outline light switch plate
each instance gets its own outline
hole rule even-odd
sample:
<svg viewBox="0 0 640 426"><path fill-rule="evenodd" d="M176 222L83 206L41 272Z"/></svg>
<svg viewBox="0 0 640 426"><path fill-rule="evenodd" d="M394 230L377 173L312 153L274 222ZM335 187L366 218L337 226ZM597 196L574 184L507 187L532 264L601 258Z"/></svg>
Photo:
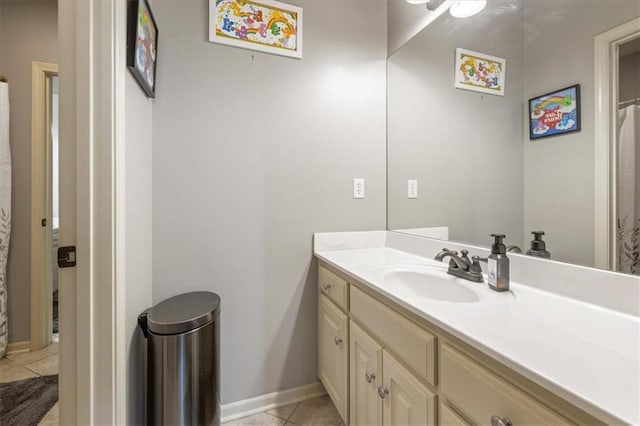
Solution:
<svg viewBox="0 0 640 426"><path fill-rule="evenodd" d="M418 181L416 180L409 179L408 182L408 198L410 199L414 199L418 198Z"/></svg>
<svg viewBox="0 0 640 426"><path fill-rule="evenodd" d="M361 199L365 198L365 182L364 178L354 178L353 181L353 198L356 199Z"/></svg>

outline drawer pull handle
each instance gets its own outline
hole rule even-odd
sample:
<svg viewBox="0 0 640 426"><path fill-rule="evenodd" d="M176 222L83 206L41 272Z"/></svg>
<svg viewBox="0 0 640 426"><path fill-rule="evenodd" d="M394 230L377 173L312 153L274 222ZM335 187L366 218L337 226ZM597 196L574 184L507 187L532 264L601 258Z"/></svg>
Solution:
<svg viewBox="0 0 640 426"><path fill-rule="evenodd" d="M374 379L375 381L376 376L375 373L371 373L365 372L365 378L367 382L368 383L372 383Z"/></svg>
<svg viewBox="0 0 640 426"><path fill-rule="evenodd" d="M498 416L495 415L491 417L491 425L494 426L512 426L512 423L510 419L506 418L502 418Z"/></svg>
<svg viewBox="0 0 640 426"><path fill-rule="evenodd" d="M389 394L389 391L385 388L383 386L379 386L378 389L378 394L381 399L385 399Z"/></svg>
<svg viewBox="0 0 640 426"><path fill-rule="evenodd" d="M340 346L343 342L343 339L338 337L335 337L334 340L334 342L336 346Z"/></svg>
<svg viewBox="0 0 640 426"><path fill-rule="evenodd" d="M331 285L329 284L323 284L322 288L322 292L326 294L328 294L331 289Z"/></svg>

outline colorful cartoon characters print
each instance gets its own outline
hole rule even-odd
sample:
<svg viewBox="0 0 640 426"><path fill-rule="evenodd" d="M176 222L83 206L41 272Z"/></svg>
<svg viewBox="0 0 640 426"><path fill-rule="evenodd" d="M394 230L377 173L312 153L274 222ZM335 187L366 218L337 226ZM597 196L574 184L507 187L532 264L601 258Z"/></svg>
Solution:
<svg viewBox="0 0 640 426"><path fill-rule="evenodd" d="M141 74L150 88L154 87L156 57L156 32L146 1L140 0L138 8L138 27L136 36L135 53L135 66Z"/></svg>
<svg viewBox="0 0 640 426"><path fill-rule="evenodd" d="M297 47L298 17L296 12L284 10L256 2L236 0L216 0L216 35L227 38L247 41L271 47L295 51Z"/></svg>
<svg viewBox="0 0 640 426"><path fill-rule="evenodd" d="M462 54L460 69L463 79L461 83L478 87L482 87L498 91L501 91L501 79L503 71L502 64L476 56Z"/></svg>
<svg viewBox="0 0 640 426"><path fill-rule="evenodd" d="M578 100L579 90L577 85L554 93L529 100L530 114L531 138L533 139L578 130Z"/></svg>

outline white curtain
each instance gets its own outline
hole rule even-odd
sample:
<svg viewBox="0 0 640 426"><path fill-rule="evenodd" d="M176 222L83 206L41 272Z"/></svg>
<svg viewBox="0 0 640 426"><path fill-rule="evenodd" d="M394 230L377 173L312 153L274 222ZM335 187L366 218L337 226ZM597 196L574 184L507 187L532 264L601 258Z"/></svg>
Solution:
<svg viewBox="0 0 640 426"><path fill-rule="evenodd" d="M640 105L631 105L619 111L619 134L617 152L617 220L618 227L617 243L617 271L640 275Z"/></svg>
<svg viewBox="0 0 640 426"><path fill-rule="evenodd" d="M5 82L0 82L0 358L4 356L8 342L7 294L6 271L9 247L11 224L11 160L9 138L9 105L8 84Z"/></svg>

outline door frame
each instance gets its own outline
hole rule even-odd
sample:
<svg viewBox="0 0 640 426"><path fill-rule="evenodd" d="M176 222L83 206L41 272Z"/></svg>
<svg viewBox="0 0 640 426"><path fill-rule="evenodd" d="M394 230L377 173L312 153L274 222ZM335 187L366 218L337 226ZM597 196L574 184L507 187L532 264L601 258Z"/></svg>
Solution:
<svg viewBox="0 0 640 426"><path fill-rule="evenodd" d="M51 108L49 96L50 89L49 76L58 74L59 68L57 64L34 61L32 65L32 115L31 176L31 292L30 317L31 321L30 342L31 351L42 349L51 343L52 327L52 305L53 301L51 279L52 263L51 259L52 245L52 172L51 167L52 163L51 134L48 128L51 123ZM42 225L42 220L46 222Z"/></svg>
<svg viewBox="0 0 640 426"><path fill-rule="evenodd" d="M60 155L60 211L59 246L74 245L77 249L77 266L59 270L60 308L60 424L126 424L126 365L125 302L122 275L122 216L125 200L122 184L124 164L121 160L124 146L124 85L126 73L126 22L127 2L116 0L96 1L67 0L58 2L58 28L60 52L60 119L59 123Z"/></svg>
<svg viewBox="0 0 640 426"><path fill-rule="evenodd" d="M618 134L617 124L618 104L618 86L619 82L618 67L618 56L619 46L640 36L640 18L637 18L601 34L595 37L594 44L595 70L594 75L595 98L594 135L595 147L594 156L595 160L594 233L594 263L596 268L615 269L615 263L617 247L616 240L617 231L616 216L616 177L615 144Z"/></svg>

